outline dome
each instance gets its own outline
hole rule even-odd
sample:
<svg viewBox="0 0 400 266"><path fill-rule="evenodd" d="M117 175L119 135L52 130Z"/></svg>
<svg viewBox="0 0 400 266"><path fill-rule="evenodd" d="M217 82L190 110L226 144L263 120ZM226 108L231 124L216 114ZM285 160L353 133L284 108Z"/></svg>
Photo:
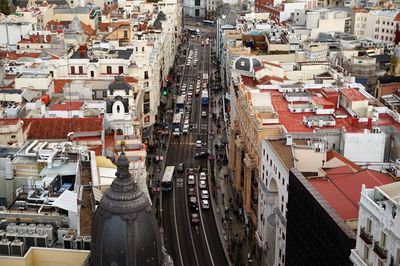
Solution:
<svg viewBox="0 0 400 266"><path fill-rule="evenodd" d="M143 193L134 182L130 175L128 170L129 162L124 152L122 152L117 161L117 170L116 177L109 188L105 193L97 209L93 220L92 231L91 252L90 265L102 266L119 265L133 266L140 265L162 265L163 257L161 250L160 238L158 226L155 219L152 214L150 203Z"/></svg>
<svg viewBox="0 0 400 266"><path fill-rule="evenodd" d="M253 57L240 57L236 59L234 63L234 69L235 69L243 71L250 72L254 71L254 68L262 65L261 61L257 58Z"/></svg>
<svg viewBox="0 0 400 266"><path fill-rule="evenodd" d="M108 89L109 90L111 95L113 95L113 92L116 90L125 90L127 96L128 94L129 96L129 92L132 90L132 86L125 82L123 77L121 76L115 76L113 82L109 84Z"/></svg>

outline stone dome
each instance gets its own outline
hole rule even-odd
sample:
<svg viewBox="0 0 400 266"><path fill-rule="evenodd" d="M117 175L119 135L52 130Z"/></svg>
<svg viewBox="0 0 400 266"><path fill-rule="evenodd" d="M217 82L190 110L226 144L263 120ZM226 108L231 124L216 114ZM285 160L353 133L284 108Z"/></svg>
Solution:
<svg viewBox="0 0 400 266"><path fill-rule="evenodd" d="M254 71L254 68L262 65L261 61L257 58L253 57L238 57L234 62L234 69L240 70L243 71L250 72Z"/></svg>
<svg viewBox="0 0 400 266"><path fill-rule="evenodd" d="M159 231L156 221L151 212L151 206L148 200L141 191L131 177L128 170L129 166L129 162L124 152L122 152L117 161L117 170L116 177L109 188L103 196L97 209L93 220L92 231L91 252L90 265L101 266L109 266L124 265L128 266L155 265L162 265L163 261Z"/></svg>

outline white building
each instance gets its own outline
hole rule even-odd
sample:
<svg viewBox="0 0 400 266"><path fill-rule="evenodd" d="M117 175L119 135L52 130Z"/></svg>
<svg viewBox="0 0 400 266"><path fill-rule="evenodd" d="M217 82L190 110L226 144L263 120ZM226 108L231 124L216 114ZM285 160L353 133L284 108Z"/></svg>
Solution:
<svg viewBox="0 0 400 266"><path fill-rule="evenodd" d="M206 13L207 0L184 0L183 2L183 6L184 14L191 17L205 17Z"/></svg>
<svg viewBox="0 0 400 266"><path fill-rule="evenodd" d="M400 207L399 201L400 189L400 182L393 183L376 187L373 189L368 189L363 185L361 193L361 197L359 207L359 215L356 248L351 250L350 258L355 266L361 266L370 265L379 266L400 265L400 217L399 213Z"/></svg>
<svg viewBox="0 0 400 266"><path fill-rule="evenodd" d="M391 10L376 10L356 9L353 14L352 25L352 33L359 38L370 38L382 41L389 42L394 42L395 38L395 34L397 29L400 25L400 13L397 9Z"/></svg>

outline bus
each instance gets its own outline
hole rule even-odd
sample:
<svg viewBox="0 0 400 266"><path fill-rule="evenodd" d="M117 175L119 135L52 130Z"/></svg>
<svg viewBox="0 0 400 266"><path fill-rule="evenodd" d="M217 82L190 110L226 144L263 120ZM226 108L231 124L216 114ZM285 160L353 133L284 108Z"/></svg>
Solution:
<svg viewBox="0 0 400 266"><path fill-rule="evenodd" d="M209 20L203 20L203 24L205 25L212 26L214 25L214 22Z"/></svg>
<svg viewBox="0 0 400 266"><path fill-rule="evenodd" d="M201 101L202 105L208 105L209 101L208 94L208 90L206 89L205 88L202 92L201 97Z"/></svg>
<svg viewBox="0 0 400 266"><path fill-rule="evenodd" d="M176 109L183 109L185 105L185 96L183 95L179 96L178 97L176 103Z"/></svg>
<svg viewBox="0 0 400 266"><path fill-rule="evenodd" d="M180 128L182 117L182 113L176 113L173 118L173 120L172 125L173 129L178 128Z"/></svg>
<svg viewBox="0 0 400 266"><path fill-rule="evenodd" d="M208 73L203 73L203 78L202 76L203 81L208 81Z"/></svg>
<svg viewBox="0 0 400 266"><path fill-rule="evenodd" d="M175 167L176 166L166 166L162 180L161 185L162 191L171 191L173 187L173 178Z"/></svg>

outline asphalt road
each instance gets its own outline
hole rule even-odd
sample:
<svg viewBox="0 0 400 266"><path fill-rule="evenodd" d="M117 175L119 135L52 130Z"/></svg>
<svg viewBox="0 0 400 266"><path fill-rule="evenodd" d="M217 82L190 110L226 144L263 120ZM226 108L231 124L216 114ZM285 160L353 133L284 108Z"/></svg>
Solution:
<svg viewBox="0 0 400 266"><path fill-rule="evenodd" d="M162 197L162 210L165 243L165 247L167 251L173 258L175 265L195 266L214 265L221 266L228 265L219 237L212 209L205 210L199 205L200 222L197 227L191 223L187 191L189 185L187 183L187 168L193 168L198 178L199 168L206 172L207 168L207 159L195 159L195 153L202 151L208 151L208 105L201 105L201 95L195 97L194 93L197 77L201 78L203 73L208 73L211 65L210 52L210 45L200 46L200 40L196 38L191 40L189 44L191 50L198 49L198 62L197 66L186 66L186 61L182 82L193 86L192 104L190 118L192 125L192 129L189 134L176 137L171 136L171 139L166 160L166 166L173 165L177 166L180 163L185 163L185 173L176 173L174 179L174 189L170 192L163 192ZM194 146L197 139L202 139L203 148L199 149ZM200 202L198 179L196 180L196 186L198 202ZM207 118L200 117L202 110L207 112Z"/></svg>

